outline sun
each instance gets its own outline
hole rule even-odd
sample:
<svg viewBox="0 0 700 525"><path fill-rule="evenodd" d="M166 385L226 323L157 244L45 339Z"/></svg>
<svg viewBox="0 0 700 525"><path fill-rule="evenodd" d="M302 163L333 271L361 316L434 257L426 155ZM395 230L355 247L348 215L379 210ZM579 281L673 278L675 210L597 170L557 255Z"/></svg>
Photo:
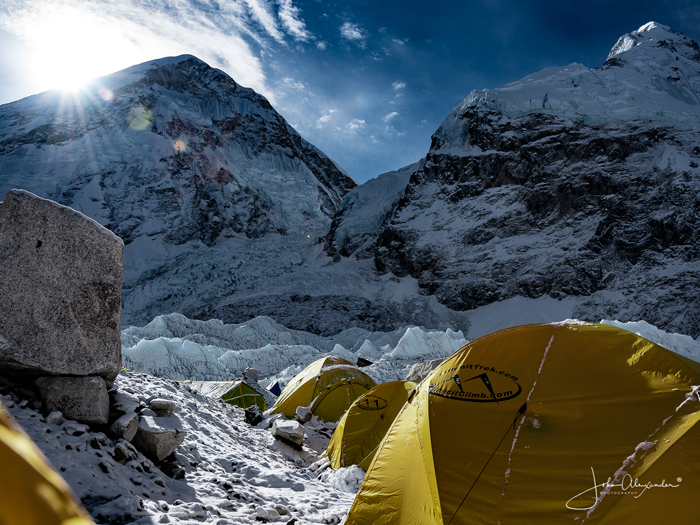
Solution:
<svg viewBox="0 0 700 525"><path fill-rule="evenodd" d="M103 18L99 18L89 12L75 8L68 10L64 5L62 9L47 11L22 27L22 37L30 44L33 49L31 62L28 66L28 74L33 77L36 83L48 89L59 89L73 91L83 89L91 79L108 74L138 62L138 54L134 42L125 37L118 27L111 27Z"/></svg>

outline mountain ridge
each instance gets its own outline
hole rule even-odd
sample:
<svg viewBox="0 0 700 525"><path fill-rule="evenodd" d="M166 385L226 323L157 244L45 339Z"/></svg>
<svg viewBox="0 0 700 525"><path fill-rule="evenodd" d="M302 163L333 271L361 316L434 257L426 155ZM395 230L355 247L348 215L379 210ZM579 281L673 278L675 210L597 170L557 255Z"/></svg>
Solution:
<svg viewBox="0 0 700 525"><path fill-rule="evenodd" d="M16 184L72 206L110 227L126 240L123 324L144 325L156 316L176 312L198 319L218 318L231 324L264 314L291 328L327 335L355 326L384 332L408 324L480 333L471 323L494 305L537 304L532 321L549 321L553 311L586 319L647 320L664 329L699 336L700 305L691 292L700 277L697 267L698 188L700 67L696 43L662 25L651 23L620 38L610 59L598 69L577 65L546 69L494 90L476 90L452 110L435 134L424 160L358 186L331 160L297 134L264 98L195 58L184 56L148 62L111 75L82 110L47 93L0 107L0 190Z"/></svg>
<svg viewBox="0 0 700 525"><path fill-rule="evenodd" d="M646 62L650 70L668 72L682 62L695 97L700 93L700 66L695 57L667 60L675 46L696 52L697 44L652 22L631 35L645 34L641 44L616 52L619 61L591 71L579 65L544 70L495 90L476 90L454 109L436 132L422 166L413 173L391 216L374 233L374 243L363 237L360 256L373 255L377 271L416 279L419 291L454 310L469 311L518 297L574 300L573 316L590 320L615 317L624 320L646 319L665 329L700 336L700 306L688 287L699 279L697 252L699 157L698 106L693 98L680 96L652 74L640 85L638 70L630 77L621 58L657 57ZM336 245L353 246L353 239L335 239ZM668 43L669 35L681 44Z"/></svg>

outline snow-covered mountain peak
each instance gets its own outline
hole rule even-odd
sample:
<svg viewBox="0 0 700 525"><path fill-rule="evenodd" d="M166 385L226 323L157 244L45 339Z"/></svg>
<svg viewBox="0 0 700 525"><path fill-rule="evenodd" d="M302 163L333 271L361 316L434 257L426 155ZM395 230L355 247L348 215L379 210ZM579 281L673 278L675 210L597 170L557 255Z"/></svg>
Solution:
<svg viewBox="0 0 700 525"><path fill-rule="evenodd" d="M695 61L700 59L699 49L697 43L681 34L673 31L670 27L651 21L641 27L637 30L620 37L609 53L608 59L616 57L627 59L631 52L638 53L644 53L650 56L654 54L673 55Z"/></svg>
<svg viewBox="0 0 700 525"><path fill-rule="evenodd" d="M700 46L694 41L674 31L669 27L653 22L649 22L636 31L622 36L613 47L603 68L624 67L630 68L646 76L656 77L657 87L680 99L692 104L697 104L698 76L700 69Z"/></svg>
<svg viewBox="0 0 700 525"><path fill-rule="evenodd" d="M92 80L89 84L90 87L97 89L101 87L106 87L113 90L138 81L148 72L163 66L189 61L205 65L207 64L193 55L186 54L172 57L165 57L148 61L132 66L120 71Z"/></svg>
<svg viewBox="0 0 700 525"><path fill-rule="evenodd" d="M551 67L496 89L474 90L462 103L455 107L434 136L434 145L442 149L462 149L471 143L469 134L465 132L465 113L477 110L493 111L509 118L516 118L533 114L546 114L585 124L598 125L630 121L654 121L659 123L686 127L697 125L700 114L700 46L692 40L656 22L650 22L639 29L620 38L602 67L593 69L577 63L562 67Z"/></svg>
<svg viewBox="0 0 700 525"><path fill-rule="evenodd" d="M259 290L258 278L266 283L283 268L302 265L302 257L287 252L315 253L311 248L327 230L343 197L356 183L322 152L302 138L261 94L239 85L227 74L190 55L153 60L93 81L89 89L69 95L55 90L0 106L0 198L12 188L21 188L79 210L118 234L125 242L124 303L123 321L148 320L158 313L210 307L212 295L229 298L236 289ZM258 245L252 248L249 239L255 239Z"/></svg>

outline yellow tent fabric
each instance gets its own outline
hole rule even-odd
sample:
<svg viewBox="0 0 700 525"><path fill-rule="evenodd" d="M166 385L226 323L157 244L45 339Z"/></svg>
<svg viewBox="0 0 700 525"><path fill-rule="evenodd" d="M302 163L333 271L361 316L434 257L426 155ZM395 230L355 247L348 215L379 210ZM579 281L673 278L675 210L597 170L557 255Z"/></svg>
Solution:
<svg viewBox="0 0 700 525"><path fill-rule="evenodd" d="M248 408L256 404L263 412L267 408L264 396L242 381L238 381L220 398L226 402L226 403L244 408Z"/></svg>
<svg viewBox="0 0 700 525"><path fill-rule="evenodd" d="M336 428L325 453L330 460L330 466L334 469L356 465L367 471L381 442L404 404L410 392L414 390L417 384L409 381L393 381L380 384L368 391L357 399L346 412Z"/></svg>
<svg viewBox="0 0 700 525"><path fill-rule="evenodd" d="M272 409L270 413L283 413L290 418L294 417L297 408L309 406L313 414L325 421L333 422L338 421L353 402L362 394L376 385L372 378L345 359L334 356L330 356L315 361L294 377L282 392Z"/></svg>
<svg viewBox="0 0 700 525"><path fill-rule="evenodd" d="M700 510L700 365L620 328L597 324L558 324L525 325L485 335L457 351L422 382L396 419L366 475L346 521L347 525L368 524L432 525L493 524L510 525L568 523L573 525L658 523L697 524Z"/></svg>
<svg viewBox="0 0 700 525"><path fill-rule="evenodd" d="M12 419L0 402L0 525L91 525L93 522L75 499L64 479L48 465L42 453L31 440Z"/></svg>

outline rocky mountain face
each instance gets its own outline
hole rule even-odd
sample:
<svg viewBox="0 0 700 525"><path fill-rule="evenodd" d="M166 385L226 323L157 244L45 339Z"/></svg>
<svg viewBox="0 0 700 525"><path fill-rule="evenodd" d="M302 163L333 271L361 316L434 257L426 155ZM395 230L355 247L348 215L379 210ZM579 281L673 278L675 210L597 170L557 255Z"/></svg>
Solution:
<svg viewBox="0 0 700 525"><path fill-rule="evenodd" d="M144 323L160 312L181 311L192 314L195 307L214 309L211 299L231 296L246 281L265 277L261 261L281 255L269 246L285 239L305 245L326 232L343 196L357 184L325 155L298 135L261 95L239 85L227 75L192 56L181 56L143 64L97 80L85 93L69 94L52 91L0 106L0 197L13 187L24 189L84 212L120 236L125 242L124 323ZM286 268L299 256L290 255L278 263ZM241 248L258 239L253 255ZM270 272L275 276L280 270L272 263Z"/></svg>
<svg viewBox="0 0 700 525"><path fill-rule="evenodd" d="M373 256L377 271L417 279L419 291L453 310L465 311L514 297L567 299L580 319L616 318L622 320L644 319L667 330L700 336L700 304L696 291L700 281L699 246L700 217L700 50L698 44L666 27L652 22L618 40L604 65L594 70L578 64L544 70L496 90L476 91L454 109L433 136L429 153L413 173L395 208L375 231L372 243L365 234L332 237L331 252L352 256ZM343 220L352 214L346 209L336 218L335 231L343 231Z"/></svg>

